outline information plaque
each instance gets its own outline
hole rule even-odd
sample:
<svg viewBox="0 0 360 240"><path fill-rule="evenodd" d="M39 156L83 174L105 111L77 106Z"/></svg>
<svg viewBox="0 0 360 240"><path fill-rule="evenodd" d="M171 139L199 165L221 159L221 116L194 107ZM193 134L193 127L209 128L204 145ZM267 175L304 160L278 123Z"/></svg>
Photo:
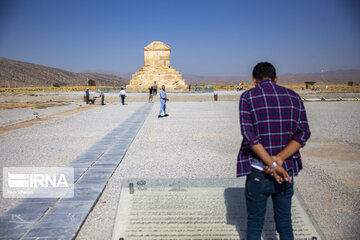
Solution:
<svg viewBox="0 0 360 240"><path fill-rule="evenodd" d="M244 193L244 178L239 179L127 179L123 180L113 233L113 240L196 240L210 239L215 240L233 240L246 239L246 207ZM302 240L320 240L322 236L300 202L296 195L294 195L292 205L292 219L295 239ZM262 239L278 239L273 218L272 202L269 198Z"/></svg>

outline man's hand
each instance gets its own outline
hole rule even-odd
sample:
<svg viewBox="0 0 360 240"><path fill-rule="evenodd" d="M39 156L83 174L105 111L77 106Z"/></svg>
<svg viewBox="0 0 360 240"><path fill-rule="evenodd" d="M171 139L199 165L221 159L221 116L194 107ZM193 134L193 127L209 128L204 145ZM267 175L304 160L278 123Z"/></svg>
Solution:
<svg viewBox="0 0 360 240"><path fill-rule="evenodd" d="M284 180L281 176L276 173L274 169L271 169L267 166L264 167L265 172L275 178L278 183L281 184Z"/></svg>
<svg viewBox="0 0 360 240"><path fill-rule="evenodd" d="M277 181L278 181L279 184L283 183L283 181L288 181L290 184L292 181L290 177L286 171L282 166L279 165L277 166L272 170L274 170L274 174ZM279 176L281 178L278 178L275 176ZM279 182L278 180L279 179Z"/></svg>
<svg viewBox="0 0 360 240"><path fill-rule="evenodd" d="M271 169L267 166L264 167L265 172L270 175L274 177L279 184L281 184L285 181L287 181L290 183L291 183L291 179L287 172L286 171L282 166L283 160L276 156L272 156L272 159L277 162L278 165L275 168Z"/></svg>
<svg viewBox="0 0 360 240"><path fill-rule="evenodd" d="M291 180L289 176L285 170L281 165L283 164L283 160L281 159L286 159L279 156L275 156L271 157L265 149L261 143L259 143L252 146L251 149L259 158L263 161L264 165L270 166L274 161L279 161L277 166L274 168L270 170L273 171L273 175L280 184L284 181L289 181L291 184Z"/></svg>
<svg viewBox="0 0 360 240"><path fill-rule="evenodd" d="M278 156L271 156L272 159L277 162L278 165L282 166L284 161L283 159Z"/></svg>
<svg viewBox="0 0 360 240"><path fill-rule="evenodd" d="M282 166L283 162L283 160L277 156L271 156L272 160L276 161L278 165ZM265 166L264 169L266 173L274 177L274 169L270 169L270 167L269 166Z"/></svg>

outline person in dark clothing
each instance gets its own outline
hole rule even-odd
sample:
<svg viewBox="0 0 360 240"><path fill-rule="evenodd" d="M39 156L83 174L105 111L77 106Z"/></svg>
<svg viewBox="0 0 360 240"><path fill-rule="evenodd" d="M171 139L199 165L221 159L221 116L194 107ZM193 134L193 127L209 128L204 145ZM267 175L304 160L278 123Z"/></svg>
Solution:
<svg viewBox="0 0 360 240"><path fill-rule="evenodd" d="M291 200L294 193L294 185L293 178L302 170L302 161L299 149L304 147L311 134L308 123L304 105L300 96L294 91L278 85L276 71L273 65L267 62L260 62L253 68L253 80L255 87L246 91L241 95L239 105L239 118L241 131L243 138L237 161L237 177L246 176L245 192L247 216L247 240L260 240L262 233L268 198L272 198L276 228L281 240L294 240L291 216Z"/></svg>
<svg viewBox="0 0 360 240"><path fill-rule="evenodd" d="M149 89L149 98L148 102L152 102L153 98L153 94L154 88L151 86Z"/></svg>
<svg viewBox="0 0 360 240"><path fill-rule="evenodd" d="M89 100L90 96L89 92L89 88L86 88L85 95L86 93L86 104L89 104Z"/></svg>
<svg viewBox="0 0 360 240"><path fill-rule="evenodd" d="M101 105L105 105L104 100L104 94L100 89L99 91L99 97L101 97Z"/></svg>
<svg viewBox="0 0 360 240"><path fill-rule="evenodd" d="M157 94L157 85L156 81L154 81L153 90L153 95L156 96Z"/></svg>

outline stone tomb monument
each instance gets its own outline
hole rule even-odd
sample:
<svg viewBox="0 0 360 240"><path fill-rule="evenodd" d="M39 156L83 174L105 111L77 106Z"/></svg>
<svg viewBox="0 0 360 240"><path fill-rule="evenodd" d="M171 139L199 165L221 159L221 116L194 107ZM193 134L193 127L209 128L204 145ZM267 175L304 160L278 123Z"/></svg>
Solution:
<svg viewBox="0 0 360 240"><path fill-rule="evenodd" d="M132 75L132 79L130 80L129 85L126 86L126 90L130 92L144 92L148 90L154 83L156 80L158 87L158 92L163 84L166 86L166 91L171 92L178 92L185 91L187 87L184 80L182 79L182 75L170 66L170 56L171 48L167 45L159 41L155 41L150 44L144 48L144 66L138 71Z"/></svg>

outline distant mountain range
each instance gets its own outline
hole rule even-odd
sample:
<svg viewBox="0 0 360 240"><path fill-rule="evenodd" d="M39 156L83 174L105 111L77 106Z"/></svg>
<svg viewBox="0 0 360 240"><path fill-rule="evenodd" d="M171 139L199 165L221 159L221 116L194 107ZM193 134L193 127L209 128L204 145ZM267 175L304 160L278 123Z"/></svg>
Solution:
<svg viewBox="0 0 360 240"><path fill-rule="evenodd" d="M351 70L343 70L329 71L322 73L289 74L283 74L278 76L279 82L280 84L295 85L301 85L308 81L319 82L324 81L324 84L331 85L343 84L346 85L349 81L353 81L356 85L356 83L360 83L360 70L356 69ZM243 82L247 84L252 84L252 76L202 76L187 74L183 74L183 78L185 79L186 83L194 85L196 83L200 85L204 84L215 85L235 85Z"/></svg>
<svg viewBox="0 0 360 240"><path fill-rule="evenodd" d="M61 86L86 86L89 79L90 80L94 80L97 86L112 86L119 87L128 84L128 80L121 77L109 74L93 73L76 73L56 68L53 68L35 64L12 60L4 58L0 58L0 87L25 87L48 86L53 86L53 84L58 84Z"/></svg>
<svg viewBox="0 0 360 240"><path fill-rule="evenodd" d="M133 74L135 73L127 72L112 72L112 71L97 69L99 70L86 70L83 72L88 73L97 73L109 75L113 75L129 80L132 78L132 74Z"/></svg>
<svg viewBox="0 0 360 240"><path fill-rule="evenodd" d="M82 86L87 85L88 80L94 80L97 86L113 86L117 87L127 85L132 74L128 72L113 72L105 70L88 70L81 73L76 73L60 69L24 62L11 60L4 58L0 58L0 87L20 87L51 86L56 83L62 86ZM306 81L310 81L321 82L324 78L324 84L347 84L349 80L356 84L360 83L360 69L354 69L350 70L344 70L328 71L323 73L287 74L279 75L279 84L301 85ZM204 76L189 74L183 74L183 78L187 84L210 85L235 85L244 82L247 84L252 84L251 76Z"/></svg>

